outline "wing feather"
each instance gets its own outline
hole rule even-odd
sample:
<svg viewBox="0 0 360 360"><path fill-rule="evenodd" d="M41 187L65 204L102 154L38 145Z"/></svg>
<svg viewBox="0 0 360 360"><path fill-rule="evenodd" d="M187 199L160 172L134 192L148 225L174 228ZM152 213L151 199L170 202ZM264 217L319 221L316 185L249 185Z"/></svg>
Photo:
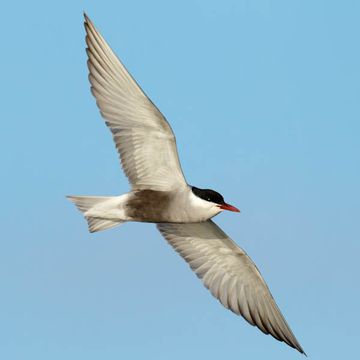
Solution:
<svg viewBox="0 0 360 360"><path fill-rule="evenodd" d="M118 151L123 169L132 186L133 190L148 189L167 191L186 186L186 182L183 174L178 156L175 137L170 126L162 114L145 94L123 65L97 30L89 18L85 14L85 22L89 77L91 85L91 91L95 98L101 114L112 133L115 144Z"/></svg>
<svg viewBox="0 0 360 360"><path fill-rule="evenodd" d="M157 224L158 229L165 238L173 247L188 263L212 294L227 308L237 314L241 315L251 324L256 326L266 334L270 334L275 338L286 343L300 352L305 354L280 311L259 271L247 254L230 239L215 223L210 220L202 223L176 224L170 223Z"/></svg>

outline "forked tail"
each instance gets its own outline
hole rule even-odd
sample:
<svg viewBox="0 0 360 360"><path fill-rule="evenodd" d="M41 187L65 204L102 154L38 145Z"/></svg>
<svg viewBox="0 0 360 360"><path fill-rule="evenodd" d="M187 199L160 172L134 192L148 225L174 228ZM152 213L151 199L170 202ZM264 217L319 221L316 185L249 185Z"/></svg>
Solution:
<svg viewBox="0 0 360 360"><path fill-rule="evenodd" d="M121 224L126 221L115 219L110 219L102 217L102 214L107 213L112 209L113 205L114 197L98 196L67 196L68 199L73 202L76 206L83 214L88 223L88 227L90 232L95 232L104 230L109 229L116 226Z"/></svg>

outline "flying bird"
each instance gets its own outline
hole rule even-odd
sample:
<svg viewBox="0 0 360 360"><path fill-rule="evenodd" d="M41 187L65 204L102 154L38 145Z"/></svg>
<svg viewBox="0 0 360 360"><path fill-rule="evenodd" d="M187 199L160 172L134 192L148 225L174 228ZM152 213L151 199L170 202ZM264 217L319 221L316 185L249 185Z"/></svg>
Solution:
<svg viewBox="0 0 360 360"><path fill-rule="evenodd" d="M131 192L113 197L99 196L67 196L82 213L87 221L90 233L111 228L128 221L155 223L159 231L169 243L184 259L209 290L226 308L243 317L252 325L256 326L263 332L272 336L305 354L280 311L258 269L244 251L210 219L225 210L239 212L237 208L225 202L223 196L214 190L198 188L187 184L179 161L174 134L168 122L159 110L146 95L111 49L89 18L85 14L85 24L90 87L102 116L111 132L121 161L122 167L131 185Z"/></svg>

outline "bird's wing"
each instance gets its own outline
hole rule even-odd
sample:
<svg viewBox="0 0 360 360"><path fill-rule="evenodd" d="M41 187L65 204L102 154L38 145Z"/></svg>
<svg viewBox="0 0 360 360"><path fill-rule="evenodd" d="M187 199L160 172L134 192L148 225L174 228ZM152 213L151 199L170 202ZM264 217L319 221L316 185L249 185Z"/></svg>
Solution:
<svg viewBox="0 0 360 360"><path fill-rule="evenodd" d="M238 247L212 220L200 223L189 223L185 224L165 223L157 224L159 231L171 245L188 263L192 269L216 298L227 308L235 313L243 316L250 324L255 325L266 334L270 334L277 339L285 342L302 353L304 352L281 313L272 296L269 289L256 266L243 250Z"/></svg>
<svg viewBox="0 0 360 360"><path fill-rule="evenodd" d="M122 167L134 190L146 189L163 190L170 190L187 185L181 167L178 156L175 137L169 124L157 108L145 94L120 61L94 26L90 19L85 14L85 22L89 75L91 89L101 113L113 135L114 142L120 156Z"/></svg>

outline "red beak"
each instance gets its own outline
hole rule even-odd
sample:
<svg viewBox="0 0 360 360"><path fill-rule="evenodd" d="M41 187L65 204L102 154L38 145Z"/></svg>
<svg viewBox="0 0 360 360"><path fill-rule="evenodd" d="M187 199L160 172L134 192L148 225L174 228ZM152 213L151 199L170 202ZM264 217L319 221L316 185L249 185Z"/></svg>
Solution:
<svg viewBox="0 0 360 360"><path fill-rule="evenodd" d="M240 212L240 210L233 206L229 204L223 203L225 204L218 205L221 209L230 211L235 212Z"/></svg>

